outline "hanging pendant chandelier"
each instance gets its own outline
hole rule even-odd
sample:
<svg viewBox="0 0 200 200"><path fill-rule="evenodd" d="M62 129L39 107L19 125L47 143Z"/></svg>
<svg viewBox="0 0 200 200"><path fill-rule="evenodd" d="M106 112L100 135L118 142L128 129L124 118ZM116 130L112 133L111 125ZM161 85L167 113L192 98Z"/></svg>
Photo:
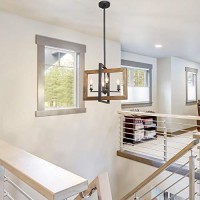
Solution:
<svg viewBox="0 0 200 200"><path fill-rule="evenodd" d="M114 68L108 69L106 66L106 9L110 7L110 2L106 1L103 1L99 2L99 7L104 10L103 11L103 47L104 59L104 63L99 63L99 69L97 70L86 70L84 73L84 100L97 100L100 102L109 104L111 99L112 100L123 100L127 99L127 69L125 68ZM121 85L120 83L120 79L116 79L115 81L116 81L115 89L111 89L111 84L113 85L111 82L111 73L113 78L113 73L117 74L121 74ZM98 75L98 81L96 81L97 85L96 90L94 88L94 82L92 78L89 79L89 76L94 75ZM96 93L97 94L96 96L92 95ZM112 95L115 94L117 95Z"/></svg>

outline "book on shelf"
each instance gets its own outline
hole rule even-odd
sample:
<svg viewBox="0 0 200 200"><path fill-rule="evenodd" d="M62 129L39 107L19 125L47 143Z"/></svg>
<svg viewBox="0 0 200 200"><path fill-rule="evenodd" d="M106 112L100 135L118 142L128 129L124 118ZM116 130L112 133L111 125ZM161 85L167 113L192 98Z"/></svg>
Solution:
<svg viewBox="0 0 200 200"><path fill-rule="evenodd" d="M134 141L136 142L141 141L144 137L144 129L140 130L134 131Z"/></svg>
<svg viewBox="0 0 200 200"><path fill-rule="evenodd" d="M145 130L144 132L144 136L146 139L155 138L156 135L156 131L154 130Z"/></svg>

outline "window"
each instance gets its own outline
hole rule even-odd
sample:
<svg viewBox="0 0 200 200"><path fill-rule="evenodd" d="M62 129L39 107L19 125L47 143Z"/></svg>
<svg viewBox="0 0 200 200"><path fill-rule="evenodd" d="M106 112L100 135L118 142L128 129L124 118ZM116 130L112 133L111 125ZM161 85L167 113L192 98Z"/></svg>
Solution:
<svg viewBox="0 0 200 200"><path fill-rule="evenodd" d="M198 70L196 69L191 68L187 67L186 68L186 96L186 104L195 104L197 101L197 76Z"/></svg>
<svg viewBox="0 0 200 200"><path fill-rule="evenodd" d="M83 83L84 61L84 57L86 50L86 46L84 45L74 43L60 40L37 35L36 38L36 42L38 49L38 104L36 114L36 116L46 116L55 115L70 114L86 112L83 99L83 92L82 87Z"/></svg>
<svg viewBox="0 0 200 200"><path fill-rule="evenodd" d="M152 65L150 64L140 63L132 61L122 60L121 62L122 66L127 68L128 72L128 99L122 101L122 107L127 107L137 105L137 106L142 105L152 105Z"/></svg>

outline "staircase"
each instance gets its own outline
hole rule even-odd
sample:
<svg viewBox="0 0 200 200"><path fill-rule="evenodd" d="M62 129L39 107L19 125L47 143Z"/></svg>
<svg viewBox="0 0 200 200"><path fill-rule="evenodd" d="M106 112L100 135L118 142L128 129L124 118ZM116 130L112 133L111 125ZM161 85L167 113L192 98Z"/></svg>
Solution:
<svg viewBox="0 0 200 200"><path fill-rule="evenodd" d="M149 113L125 112L120 112L119 147L117 155L128 159L138 161L157 168L153 173L121 198L121 200L177 200L200 200L200 134L198 133L199 127L197 120L199 121L200 117L190 116L169 115ZM100 175L96 178L88 185L87 180L79 176L43 160L31 154L13 146L3 141L0 141L0 200L22 200L26 199L31 200L42 200L46 199L53 200L81 200L88 199L95 194L99 200L112 200L109 182L108 174L106 173ZM40 196L35 195L33 191L37 192ZM20 198L17 194L20 193ZM27 185L29 188L27 191ZM13 194L13 188L15 191Z"/></svg>
<svg viewBox="0 0 200 200"><path fill-rule="evenodd" d="M108 174L104 173L100 175L92 181L89 185L87 180L79 176L57 166L44 160L29 153L21 149L15 147L5 142L0 140L0 200L8 200L6 199L15 200L46 200L44 199L53 200L65 200L69 199L78 200L87 199L95 193L97 194L99 200L112 200L109 182Z"/></svg>
<svg viewBox="0 0 200 200"><path fill-rule="evenodd" d="M22 183L19 184L19 180L26 184L42 196L50 200L62 200L77 194L82 191L86 190L88 185L87 180L77 175L70 172L50 163L31 154L13 146L3 141L0 141L0 177L0 188L1 190L0 195L0 199L3 200L4 198L13 200L15 198L7 190L12 186L11 193L13 189L17 190L21 199L24 198L31 200L35 199L28 194L20 186ZM16 182L9 177L8 178L8 174L11 174L17 177Z"/></svg>
<svg viewBox="0 0 200 200"><path fill-rule="evenodd" d="M135 199L146 200L154 200L158 199L167 200L193 200L200 199L200 145L199 147L200 136L197 130L196 120L200 120L200 117L188 116L166 115L161 114L145 113L132 112L119 112L120 116L120 134L118 155L133 160L140 161L146 164L157 167L158 169L124 196L121 200ZM139 136L135 134L139 133L143 135L142 131L139 131L136 127L140 127L141 130L143 126L137 126L141 119L145 119L145 123L147 118L152 118L153 124L156 124L155 135L151 138L144 138L144 140L138 140ZM176 130L172 132L168 130ZM183 134L177 134L177 132L181 133Z"/></svg>

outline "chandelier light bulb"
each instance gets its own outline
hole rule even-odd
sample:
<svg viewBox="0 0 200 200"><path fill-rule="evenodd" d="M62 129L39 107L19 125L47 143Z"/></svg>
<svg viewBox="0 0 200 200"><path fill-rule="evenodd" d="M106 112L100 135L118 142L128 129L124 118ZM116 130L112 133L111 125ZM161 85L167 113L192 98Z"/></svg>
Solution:
<svg viewBox="0 0 200 200"><path fill-rule="evenodd" d="M90 85L93 85L93 81L94 80L90 79Z"/></svg>
<svg viewBox="0 0 200 200"><path fill-rule="evenodd" d="M109 81L109 79L106 75L105 82L108 83Z"/></svg>

